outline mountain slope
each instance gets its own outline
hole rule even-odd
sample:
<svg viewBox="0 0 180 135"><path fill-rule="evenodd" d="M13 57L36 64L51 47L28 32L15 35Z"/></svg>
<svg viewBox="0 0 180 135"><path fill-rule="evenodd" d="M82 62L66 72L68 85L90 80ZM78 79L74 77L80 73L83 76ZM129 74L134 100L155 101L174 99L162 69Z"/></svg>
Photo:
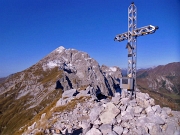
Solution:
<svg viewBox="0 0 180 135"><path fill-rule="evenodd" d="M155 98L159 100L158 104L163 104L163 102L165 102L164 105L167 106L167 105L174 109L177 109L178 103L180 106L180 66L180 62L173 62L175 63L170 63L166 65L161 65L154 68L144 69L138 71L137 74L137 83L139 88L145 92L151 92L148 94L153 95L158 97Z"/></svg>
<svg viewBox="0 0 180 135"><path fill-rule="evenodd" d="M105 66L100 67L99 64L86 53L78 51L74 49L66 49L61 46L52 52L44 58L34 65L27 69L21 72L16 73L11 75L4 81L0 85L0 134L6 135L12 134L24 125L45 108L50 105L57 101L61 96L63 91L71 89L78 89L79 91L85 89L89 86L93 87L91 93L98 97L97 95L112 96L117 89L119 89L119 77L121 77L121 72L118 67L114 67L110 68Z"/></svg>

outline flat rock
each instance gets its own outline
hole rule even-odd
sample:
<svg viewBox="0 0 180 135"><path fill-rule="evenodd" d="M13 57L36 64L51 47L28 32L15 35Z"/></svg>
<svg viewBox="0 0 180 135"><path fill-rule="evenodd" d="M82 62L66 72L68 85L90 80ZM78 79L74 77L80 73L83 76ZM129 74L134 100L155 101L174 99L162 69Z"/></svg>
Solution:
<svg viewBox="0 0 180 135"><path fill-rule="evenodd" d="M116 116L117 123L121 123L122 119L121 114L117 115L119 116Z"/></svg>
<svg viewBox="0 0 180 135"><path fill-rule="evenodd" d="M134 118L134 114L130 112L124 111L122 113L121 111L122 119L123 120L125 121L130 120Z"/></svg>
<svg viewBox="0 0 180 135"><path fill-rule="evenodd" d="M120 103L124 105L128 103L130 99L128 98L122 98L120 101L122 102Z"/></svg>
<svg viewBox="0 0 180 135"><path fill-rule="evenodd" d="M153 125L152 130L149 131L151 135L163 135L162 131L159 125ZM170 135L170 134L169 133L169 135Z"/></svg>
<svg viewBox="0 0 180 135"><path fill-rule="evenodd" d="M75 96L78 98L82 97L86 97L90 96L89 90L80 90L78 94Z"/></svg>
<svg viewBox="0 0 180 135"><path fill-rule="evenodd" d="M165 132L166 134L173 135L176 130L176 128L174 124L175 123L167 123L167 128ZM180 134L180 133L179 132L179 134Z"/></svg>
<svg viewBox="0 0 180 135"><path fill-rule="evenodd" d="M95 128L91 128L85 135L102 135L102 134L99 130Z"/></svg>
<svg viewBox="0 0 180 135"><path fill-rule="evenodd" d="M99 127L100 131L104 134L102 135L105 135L112 131L112 126L109 124L104 124Z"/></svg>
<svg viewBox="0 0 180 135"><path fill-rule="evenodd" d="M141 113L143 109L143 108L139 106L135 106L134 109L134 113Z"/></svg>
<svg viewBox="0 0 180 135"><path fill-rule="evenodd" d="M101 117L99 117L101 121L103 124L107 124L112 123L113 119L120 113L120 110L111 102L110 102L106 104L106 107L104 111L100 116Z"/></svg>
<svg viewBox="0 0 180 135"><path fill-rule="evenodd" d="M148 100L150 105L152 106L155 105L155 102L153 98L151 98Z"/></svg>
<svg viewBox="0 0 180 135"><path fill-rule="evenodd" d="M171 109L167 107L163 107L162 109L166 112L167 116L168 115L171 113Z"/></svg>
<svg viewBox="0 0 180 135"><path fill-rule="evenodd" d="M91 111L89 115L91 121L93 122L97 119L100 114L104 109L102 106L95 106L95 107L91 109Z"/></svg>
<svg viewBox="0 0 180 135"><path fill-rule="evenodd" d="M107 134L108 135L120 135L116 133L117 132L112 131Z"/></svg>
<svg viewBox="0 0 180 135"><path fill-rule="evenodd" d="M150 123L155 123L156 124L163 125L165 122L160 116L156 115L152 115L147 117L148 118Z"/></svg>
<svg viewBox="0 0 180 135"><path fill-rule="evenodd" d="M123 132L123 127L121 126L114 126L113 131L114 131L119 135L121 135Z"/></svg>
<svg viewBox="0 0 180 135"><path fill-rule="evenodd" d="M112 97L111 102L112 102L116 105L119 104L120 100L120 97L116 96L118 97Z"/></svg>
<svg viewBox="0 0 180 135"><path fill-rule="evenodd" d="M154 105L156 106L152 106L153 111L157 113L161 113L161 107L158 105Z"/></svg>
<svg viewBox="0 0 180 135"><path fill-rule="evenodd" d="M76 95L77 91L76 89L72 89L64 91L63 95L62 93L62 98L68 98Z"/></svg>

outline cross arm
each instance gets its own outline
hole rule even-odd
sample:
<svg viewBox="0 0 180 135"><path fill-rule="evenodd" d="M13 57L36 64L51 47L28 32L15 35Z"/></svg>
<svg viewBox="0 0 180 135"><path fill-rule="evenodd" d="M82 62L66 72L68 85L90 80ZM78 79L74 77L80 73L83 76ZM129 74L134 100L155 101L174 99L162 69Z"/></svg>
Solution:
<svg viewBox="0 0 180 135"><path fill-rule="evenodd" d="M128 36L128 32L127 32L120 34L116 35L114 39L115 41L119 41L120 42L124 40L127 40L128 38L128 37L132 36L136 37L145 35L149 34L153 34L158 28L158 26L149 25L147 26L135 29L132 34L130 31Z"/></svg>

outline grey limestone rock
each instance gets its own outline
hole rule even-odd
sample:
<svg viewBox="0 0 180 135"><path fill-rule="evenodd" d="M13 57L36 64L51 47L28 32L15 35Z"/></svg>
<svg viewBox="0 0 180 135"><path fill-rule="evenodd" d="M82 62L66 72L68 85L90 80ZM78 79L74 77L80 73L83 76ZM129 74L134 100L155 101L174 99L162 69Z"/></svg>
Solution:
<svg viewBox="0 0 180 135"><path fill-rule="evenodd" d="M118 135L116 132L112 131L111 131L106 135Z"/></svg>
<svg viewBox="0 0 180 135"><path fill-rule="evenodd" d="M123 127L121 126L115 126L113 127L113 131L114 131L119 135L121 135L123 132Z"/></svg>
<svg viewBox="0 0 180 135"><path fill-rule="evenodd" d="M119 86L119 77L121 77L121 70L117 67L110 67L104 66L100 67L96 60L92 59L87 53L75 50L76 49L65 49L65 48L61 46L52 52L42 60L39 62L43 65L43 69L45 70L49 68L53 68L54 65L59 67L59 69L63 71L63 77L59 78L59 82L60 82L64 90L73 89L71 88L77 89L78 87L85 86L90 86L94 87L94 94L98 94L101 93L106 96L111 95L111 97Z"/></svg>
<svg viewBox="0 0 180 135"><path fill-rule="evenodd" d="M167 116L168 115L171 113L171 109L167 107L163 107L162 109L166 112Z"/></svg>
<svg viewBox="0 0 180 135"><path fill-rule="evenodd" d="M157 113L161 113L161 107L158 105L154 105L156 106L152 106L153 111Z"/></svg>
<svg viewBox="0 0 180 135"><path fill-rule="evenodd" d="M129 131L126 127L125 129L124 127L123 134L127 134Z"/></svg>
<svg viewBox="0 0 180 135"><path fill-rule="evenodd" d="M149 120L149 122L161 125L163 125L165 122L161 117L155 114L153 115L151 115L147 117Z"/></svg>
<svg viewBox="0 0 180 135"><path fill-rule="evenodd" d="M143 108L139 106L135 106L134 109L134 113L141 113L143 109Z"/></svg>
<svg viewBox="0 0 180 135"><path fill-rule="evenodd" d="M108 133L112 131L112 126L109 124L103 124L99 127L100 131L104 134L102 135L107 135Z"/></svg>
<svg viewBox="0 0 180 135"><path fill-rule="evenodd" d="M102 135L102 134L99 130L95 128L91 128L85 135Z"/></svg>
<svg viewBox="0 0 180 135"><path fill-rule="evenodd" d="M112 102L116 105L120 103L120 98L118 97L112 97L111 102Z"/></svg>
<svg viewBox="0 0 180 135"><path fill-rule="evenodd" d="M102 114L101 113L99 117L101 121L103 124L107 124L112 123L113 119L120 113L120 111L112 102L108 102L110 103L107 103L105 109L103 113Z"/></svg>
<svg viewBox="0 0 180 135"><path fill-rule="evenodd" d="M94 122L96 119L97 121L97 117L98 118L100 114L104 109L102 106L96 106L92 108L90 113L89 116L91 121Z"/></svg>
<svg viewBox="0 0 180 135"><path fill-rule="evenodd" d="M69 89L71 90L64 91L62 95L62 98L67 98L72 97L76 95L78 93L76 89Z"/></svg>

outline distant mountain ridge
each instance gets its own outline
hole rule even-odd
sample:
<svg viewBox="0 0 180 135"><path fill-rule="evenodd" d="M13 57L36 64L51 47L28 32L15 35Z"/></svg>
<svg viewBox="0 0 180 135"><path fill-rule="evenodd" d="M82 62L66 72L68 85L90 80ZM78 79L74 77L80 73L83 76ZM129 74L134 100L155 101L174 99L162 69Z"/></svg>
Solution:
<svg viewBox="0 0 180 135"><path fill-rule="evenodd" d="M159 95L163 96L169 100L173 100L171 101L174 102L180 103L180 62L174 62L166 65L161 65L154 68L151 68L138 70L137 75L137 83L139 87L139 88L153 92L154 92L157 94L161 94Z"/></svg>

